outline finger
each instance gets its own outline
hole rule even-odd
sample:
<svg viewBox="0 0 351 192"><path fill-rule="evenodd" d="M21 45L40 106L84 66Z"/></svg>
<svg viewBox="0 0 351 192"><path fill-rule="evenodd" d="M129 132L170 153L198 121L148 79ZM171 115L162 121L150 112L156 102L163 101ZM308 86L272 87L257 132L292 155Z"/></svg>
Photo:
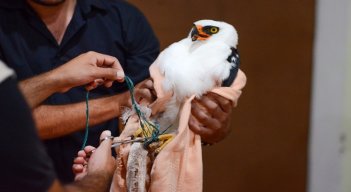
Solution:
<svg viewBox="0 0 351 192"><path fill-rule="evenodd" d="M103 79L95 79L94 81L90 83L85 87L87 91L89 91L93 89L94 89L105 82L104 81Z"/></svg>
<svg viewBox="0 0 351 192"><path fill-rule="evenodd" d="M85 89L88 91L90 91L94 89L98 86L97 83L93 82L89 83L89 84L85 86Z"/></svg>
<svg viewBox="0 0 351 192"><path fill-rule="evenodd" d="M147 79L137 85L136 88L138 88L143 89L141 88L149 89L152 93L152 94L156 96L156 90L155 92L153 80L149 78L150 79Z"/></svg>
<svg viewBox="0 0 351 192"><path fill-rule="evenodd" d="M202 107L198 104L199 103L195 101L191 103L191 113L199 122L199 123L208 125L207 124L209 123L209 119L213 118L208 114L207 110Z"/></svg>
<svg viewBox="0 0 351 192"><path fill-rule="evenodd" d="M106 139L104 138L109 138L111 135L111 131L107 130L105 130L105 132L104 130L100 136L100 140L101 142L99 147L97 147L105 150L111 149L111 145L112 141L111 139Z"/></svg>
<svg viewBox="0 0 351 192"><path fill-rule="evenodd" d="M76 157L73 162L75 163L73 164L84 164L86 161L84 157Z"/></svg>
<svg viewBox="0 0 351 192"><path fill-rule="evenodd" d="M102 54L98 53L97 54L97 66L106 68L107 67L112 68L117 70L118 71L114 74L117 74L117 80L122 82L124 79L125 75L122 67L120 63L117 58L116 58L112 56Z"/></svg>
<svg viewBox="0 0 351 192"><path fill-rule="evenodd" d="M81 164L74 164L72 167L73 173L75 174L83 172L84 168L85 167Z"/></svg>
<svg viewBox="0 0 351 192"><path fill-rule="evenodd" d="M153 81L150 79L146 79L148 80L145 80L137 85L136 88L140 88L141 89L142 88L153 89Z"/></svg>
<svg viewBox="0 0 351 192"><path fill-rule="evenodd" d="M206 137L208 137L212 135L214 131L211 129L209 129L205 127L200 123L198 122L194 116L190 116L189 121L189 128L195 133L201 136L201 138Z"/></svg>
<svg viewBox="0 0 351 192"><path fill-rule="evenodd" d="M192 116L189 120L189 127L194 133L199 135L200 136L202 141L209 144L213 144L221 140L222 139L222 135L220 134L216 134L219 132L217 132L212 129L206 127L197 122L196 118Z"/></svg>
<svg viewBox="0 0 351 192"><path fill-rule="evenodd" d="M85 158L86 156L86 154L84 150L79 150L81 151L78 151L77 155L78 157L82 157Z"/></svg>
<svg viewBox="0 0 351 192"><path fill-rule="evenodd" d="M217 101L219 105L224 112L229 113L232 109L233 108L232 101L219 95L215 93L211 93L213 92L207 94L208 96L209 97Z"/></svg>
<svg viewBox="0 0 351 192"><path fill-rule="evenodd" d="M218 100L213 99L213 98L206 95L204 95L199 99L194 99L194 103L195 102L205 107L210 116L211 116L220 121L221 122L225 121L228 117L228 113L225 113L219 105L217 101Z"/></svg>
<svg viewBox="0 0 351 192"><path fill-rule="evenodd" d="M220 119L214 118L210 115L209 116L208 111L198 106L201 106L195 102L196 103L192 103L192 106L191 113L198 122L206 127L215 131L216 131L221 127L221 123ZM227 116L224 117L227 118Z"/></svg>
<svg viewBox="0 0 351 192"><path fill-rule="evenodd" d="M124 80L124 73L117 69L111 68L96 67L94 74L95 78L102 78L110 80L116 80L120 82L123 82Z"/></svg>
<svg viewBox="0 0 351 192"><path fill-rule="evenodd" d="M113 85L113 81L107 80L106 82L105 80L104 86L108 88L112 86Z"/></svg>
<svg viewBox="0 0 351 192"><path fill-rule="evenodd" d="M142 95L143 98L147 100L147 102L151 103L152 102L156 99L156 91L154 90L153 81L151 79L147 79L140 83L136 86L136 90L143 90L143 91L145 95Z"/></svg>
<svg viewBox="0 0 351 192"><path fill-rule="evenodd" d="M87 154L89 154L93 152L96 148L92 146L87 146L84 148L84 152Z"/></svg>
<svg viewBox="0 0 351 192"><path fill-rule="evenodd" d="M86 88L85 89L88 91L90 91L96 88L96 86L88 85L84 87Z"/></svg>
<svg viewBox="0 0 351 192"><path fill-rule="evenodd" d="M147 104L153 101L153 97L154 98L150 90L148 89L138 89L137 91L136 89L136 94L137 98L136 98L138 103L143 104L140 102L144 102L142 103Z"/></svg>

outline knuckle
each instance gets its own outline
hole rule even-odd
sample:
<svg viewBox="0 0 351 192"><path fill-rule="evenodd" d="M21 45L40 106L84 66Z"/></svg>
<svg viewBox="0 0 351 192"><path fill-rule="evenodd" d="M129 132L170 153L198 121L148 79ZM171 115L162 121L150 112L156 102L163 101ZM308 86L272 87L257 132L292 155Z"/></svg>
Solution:
<svg viewBox="0 0 351 192"><path fill-rule="evenodd" d="M207 108L212 111L215 111L219 109L219 107L216 103L212 102L210 102L207 104Z"/></svg>
<svg viewBox="0 0 351 192"><path fill-rule="evenodd" d="M95 54L95 52L93 51L88 51L86 54L86 55L91 56Z"/></svg>
<svg viewBox="0 0 351 192"><path fill-rule="evenodd" d="M88 64L95 66L97 62L97 59L92 55L88 55L88 57L89 57L87 61L90 63Z"/></svg>
<svg viewBox="0 0 351 192"><path fill-rule="evenodd" d="M142 95L146 96L150 94L150 91L147 89L142 89L141 91Z"/></svg>
<svg viewBox="0 0 351 192"><path fill-rule="evenodd" d="M226 121L229 117L228 113L222 112L224 111L220 108L217 108L216 112L217 116L215 116L218 121L219 119L219 122L223 122Z"/></svg>
<svg viewBox="0 0 351 192"><path fill-rule="evenodd" d="M99 72L99 68L91 68L89 74L90 72L90 78L94 78L98 75L100 71Z"/></svg>
<svg viewBox="0 0 351 192"><path fill-rule="evenodd" d="M226 106L230 105L230 101L227 99L223 99L223 105Z"/></svg>
<svg viewBox="0 0 351 192"><path fill-rule="evenodd" d="M145 84L148 88L152 88L153 87L153 83L150 79L146 81Z"/></svg>
<svg viewBox="0 0 351 192"><path fill-rule="evenodd" d="M116 57L112 56L111 55L112 60L113 60L117 63L119 64L119 61Z"/></svg>
<svg viewBox="0 0 351 192"><path fill-rule="evenodd" d="M138 89L137 93L136 91L136 96L139 97L145 97L147 95L147 91L143 89Z"/></svg>
<svg viewBox="0 0 351 192"><path fill-rule="evenodd" d="M198 111L198 119L201 121L207 120L208 118L208 116L206 115L207 114L202 111Z"/></svg>
<svg viewBox="0 0 351 192"><path fill-rule="evenodd" d="M189 120L188 124L189 124L190 129L197 133L201 130L200 129L199 125L195 119L194 117L190 117Z"/></svg>

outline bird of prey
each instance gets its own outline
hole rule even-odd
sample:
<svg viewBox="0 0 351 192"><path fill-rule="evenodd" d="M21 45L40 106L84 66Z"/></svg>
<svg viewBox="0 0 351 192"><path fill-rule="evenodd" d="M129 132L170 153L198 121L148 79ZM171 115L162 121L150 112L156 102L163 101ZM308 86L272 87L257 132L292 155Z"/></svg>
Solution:
<svg viewBox="0 0 351 192"><path fill-rule="evenodd" d="M133 108L139 119L137 123L132 121L127 122L126 127L118 139L124 139L132 134L135 141L142 141L144 145L135 142L128 147L124 146L117 148L116 153L121 158L117 158L117 163L119 167L116 172L117 182L113 182L113 191L153 191L158 191L161 184L165 188L176 186L184 179L191 181L197 181L197 189L201 191L201 184L202 166L201 150L195 145L184 147L189 138L180 136L184 135L187 123L183 114L190 114L189 101L193 96L199 97L214 88L224 86L231 87L239 69L239 56L237 51L238 37L236 30L233 26L225 22L209 20L201 20L194 23L189 35L181 41L172 44L162 52L150 68L150 74L154 81L154 86L158 97L149 109L133 103ZM167 151L167 144L172 149L172 140L182 141L184 150L180 153L179 148ZM185 163L190 163L195 171L181 171L182 167L186 168ZM134 112L130 110L124 113L123 119L126 120ZM120 182L121 178L125 178L126 182ZM168 155L172 155L172 159L168 159ZM166 176L160 179L159 175ZM167 152L162 154L162 149ZM153 166L155 161L158 166ZM130 90L134 90L131 85ZM148 138L144 140L139 138Z"/></svg>
<svg viewBox="0 0 351 192"><path fill-rule="evenodd" d="M201 20L194 23L192 28L188 36L180 41L172 44L161 53L155 63L159 66L160 71L165 78L163 82L163 88L166 92L171 90L173 94L171 101L167 104L166 109L156 120L160 125L161 131L173 125L167 132L174 131L177 126L176 119L181 104L184 99L193 95L198 97L216 87L221 86L230 86L236 76L239 66L239 56L237 51L238 37L236 30L233 26L225 22L210 20Z"/></svg>
<svg viewBox="0 0 351 192"><path fill-rule="evenodd" d="M158 147L155 151L157 155L172 139L177 132L179 116L179 111L183 102L188 98L194 95L198 97L216 87L225 86L230 86L235 78L239 68L239 56L237 51L238 37L236 30L233 26L225 22L210 20L201 20L194 23L192 28L188 36L178 42L172 44L161 52L154 64L158 67L160 72L163 77L162 88L165 92L172 92L172 97L166 104L163 111L155 114L150 118L139 114L142 114L139 109L135 110L140 119L140 127L133 136L140 137L153 138L146 143L145 147L156 140L160 141ZM140 107L144 114L151 114L149 109ZM123 119L127 119L131 114L130 111L125 113Z"/></svg>

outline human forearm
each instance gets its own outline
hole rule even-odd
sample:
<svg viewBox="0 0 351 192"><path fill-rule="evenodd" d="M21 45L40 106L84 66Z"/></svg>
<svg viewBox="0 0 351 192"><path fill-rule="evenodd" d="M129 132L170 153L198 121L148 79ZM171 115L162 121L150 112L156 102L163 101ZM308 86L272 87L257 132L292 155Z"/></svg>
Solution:
<svg viewBox="0 0 351 192"><path fill-rule="evenodd" d="M86 115L86 107L85 102L81 102L76 104L60 105L55 106L49 105L45 105L37 107L34 111L34 118L36 122L38 128L39 136L43 139L48 139L57 137L69 134L76 131L81 130L85 127ZM128 92L121 94L109 97L91 100L89 102L89 125L95 125L117 117L121 114L121 107L128 105Z"/></svg>
<svg viewBox="0 0 351 192"><path fill-rule="evenodd" d="M48 97L59 90L56 83L57 81L53 73L52 72L48 72L38 76L28 79L21 81L19 84L20 89L22 93L25 97L30 107L33 108L38 105Z"/></svg>
<svg viewBox="0 0 351 192"><path fill-rule="evenodd" d="M64 187L66 192L107 192L109 191L112 179L112 176L108 175L110 174L99 173L95 173L93 174L89 174L82 179Z"/></svg>

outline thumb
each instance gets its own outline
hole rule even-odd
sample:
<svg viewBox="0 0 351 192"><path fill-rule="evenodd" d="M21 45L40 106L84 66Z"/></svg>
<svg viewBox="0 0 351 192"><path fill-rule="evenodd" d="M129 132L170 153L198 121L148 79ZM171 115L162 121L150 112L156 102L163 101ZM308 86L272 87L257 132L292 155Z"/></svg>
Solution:
<svg viewBox="0 0 351 192"><path fill-rule="evenodd" d="M100 136L100 140L101 142L99 148L101 148L101 150L106 150L107 152L111 152L111 146L113 138L112 140L111 137L111 131L107 130L105 130L105 132L104 130Z"/></svg>
<svg viewBox="0 0 351 192"><path fill-rule="evenodd" d="M94 78L103 78L111 80L116 80L123 83L125 75L123 70L120 69L110 68L97 67L96 72L96 77Z"/></svg>

